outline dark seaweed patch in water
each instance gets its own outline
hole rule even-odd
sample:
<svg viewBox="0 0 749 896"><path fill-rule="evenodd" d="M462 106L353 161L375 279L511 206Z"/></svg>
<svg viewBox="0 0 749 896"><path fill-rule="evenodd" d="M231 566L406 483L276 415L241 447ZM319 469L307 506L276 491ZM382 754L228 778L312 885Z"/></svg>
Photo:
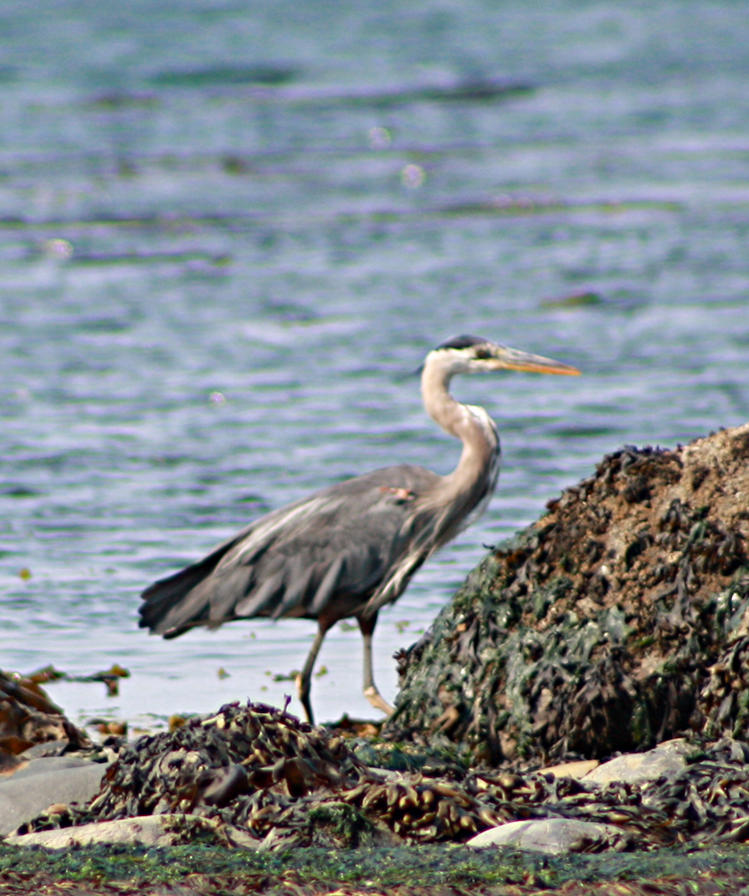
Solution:
<svg viewBox="0 0 749 896"><path fill-rule="evenodd" d="M202 87L214 85L222 85L251 84L267 86L278 86L298 79L301 71L295 67L269 64L265 65L235 66L221 65L185 70L167 70L151 75L150 82L156 85Z"/></svg>
<svg viewBox="0 0 749 896"><path fill-rule="evenodd" d="M749 631L749 566L747 560L749 472L749 426L717 434L675 451L627 447L603 459L594 475L550 502L548 515L488 556L437 620L425 639L399 655L402 688L383 736L399 740L446 740L460 747L472 762L545 762L573 756L600 758L622 751L647 748L664 739L693 731L749 737L749 675L746 671Z"/></svg>

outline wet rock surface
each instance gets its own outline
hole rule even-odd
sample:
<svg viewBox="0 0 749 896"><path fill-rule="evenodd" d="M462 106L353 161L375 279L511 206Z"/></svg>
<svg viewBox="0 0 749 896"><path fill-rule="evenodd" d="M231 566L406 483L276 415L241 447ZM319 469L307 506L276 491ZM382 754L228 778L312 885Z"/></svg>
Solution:
<svg viewBox="0 0 749 896"><path fill-rule="evenodd" d="M401 683L395 713L383 730L385 738L454 745L471 763L512 763L524 767L572 758L604 758L621 751L641 750L686 733L749 739L749 425L717 433L676 450L627 447L603 459L593 475L548 504L548 514L510 541L497 547L475 571L422 640L399 656Z"/></svg>

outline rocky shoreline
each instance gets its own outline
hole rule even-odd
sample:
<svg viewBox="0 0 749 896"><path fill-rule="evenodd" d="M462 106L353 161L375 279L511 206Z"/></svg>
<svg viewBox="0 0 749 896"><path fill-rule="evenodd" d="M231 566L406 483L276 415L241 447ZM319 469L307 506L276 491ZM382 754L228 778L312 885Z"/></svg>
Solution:
<svg viewBox="0 0 749 896"><path fill-rule="evenodd" d="M64 848L86 843L141 843L147 845L176 845L199 835L228 846L279 851L300 847L390 846L440 842L463 843L477 848L500 844L547 853L648 850L687 845L694 849L749 840L749 744L728 738L710 743L678 738L643 753L627 754L606 762L574 762L523 773L500 769L466 767L438 756L410 755L414 770L395 769L409 754L384 745L376 765L358 758L362 751L371 756L372 745L303 723L285 712L261 705L230 704L211 716L194 718L175 731L140 737L135 742L93 751L90 757L37 758L0 785L0 799L6 803L2 817L7 844ZM34 784L44 810L27 819ZM7 806L16 784L22 788L28 802Z"/></svg>
<svg viewBox="0 0 749 896"><path fill-rule="evenodd" d="M473 892L532 892L526 876L493 890L501 855L538 856L537 862L575 856L729 852L734 882L749 876L749 695L749 424L670 452L628 448L603 460L594 477L565 492L535 526L490 553L422 641L401 656L402 683L395 716L384 725L311 727L282 710L257 704L228 704L210 716L192 718L170 732L91 743L33 681L0 672L0 858L12 850L22 866L31 846L67 854L84 849L180 850L184 845L207 844L230 855L283 856L292 866L312 849L337 854L459 847L463 862L484 862ZM658 889L651 879L649 893L682 892L674 880ZM515 871L529 860L515 858Z"/></svg>
<svg viewBox="0 0 749 896"><path fill-rule="evenodd" d="M46 743L45 750L63 755L34 756L0 781L0 821L8 832L0 848L0 893L128 893L338 893L499 893L523 896L553 891L578 896L614 882L620 895L735 892L749 877L749 744L728 738L716 742L676 739L641 753L625 754L607 761L577 761L527 772L468 767L437 753L421 754L408 747L309 726L282 711L263 706L230 704L211 716L193 718L174 731L65 752L61 741ZM367 868L366 887L352 883L353 870Z"/></svg>

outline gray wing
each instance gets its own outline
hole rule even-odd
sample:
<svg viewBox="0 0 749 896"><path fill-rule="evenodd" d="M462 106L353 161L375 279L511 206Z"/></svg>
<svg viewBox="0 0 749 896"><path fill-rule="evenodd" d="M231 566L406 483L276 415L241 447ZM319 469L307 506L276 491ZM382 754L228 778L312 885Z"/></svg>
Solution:
<svg viewBox="0 0 749 896"><path fill-rule="evenodd" d="M441 478L424 468L408 465L385 468L335 485L261 518L195 564L150 586L143 592L140 625L171 638L196 625L216 626L229 620L259 616L299 616L332 622L361 610L373 598L378 606L398 597L412 575L436 545L429 543L418 508L424 495L436 487Z"/></svg>

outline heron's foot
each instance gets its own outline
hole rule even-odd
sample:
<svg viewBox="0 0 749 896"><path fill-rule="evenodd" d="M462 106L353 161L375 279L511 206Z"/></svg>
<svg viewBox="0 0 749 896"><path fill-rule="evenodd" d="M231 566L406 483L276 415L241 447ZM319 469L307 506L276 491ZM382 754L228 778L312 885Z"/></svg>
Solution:
<svg viewBox="0 0 749 896"><path fill-rule="evenodd" d="M374 684L363 690L364 695L373 707L382 711L388 717L394 713L394 707L389 704L382 696Z"/></svg>

